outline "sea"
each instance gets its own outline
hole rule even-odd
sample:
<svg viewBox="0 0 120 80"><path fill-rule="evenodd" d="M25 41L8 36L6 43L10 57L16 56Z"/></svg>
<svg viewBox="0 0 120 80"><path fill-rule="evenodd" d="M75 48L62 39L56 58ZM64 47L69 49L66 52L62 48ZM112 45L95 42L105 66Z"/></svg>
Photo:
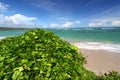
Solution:
<svg viewBox="0 0 120 80"><path fill-rule="evenodd" d="M100 27L96 28L96 27L94 28L89 27L85 28L65 28L67 29L63 28L59 29L58 28L54 29L46 29L49 31L53 32L58 35L58 36L64 40L65 40L75 45L79 48L85 49L98 50L106 50L112 52L120 53L120 27ZM29 30L0 30L0 39L7 38L5 37L17 36L23 34L27 31Z"/></svg>

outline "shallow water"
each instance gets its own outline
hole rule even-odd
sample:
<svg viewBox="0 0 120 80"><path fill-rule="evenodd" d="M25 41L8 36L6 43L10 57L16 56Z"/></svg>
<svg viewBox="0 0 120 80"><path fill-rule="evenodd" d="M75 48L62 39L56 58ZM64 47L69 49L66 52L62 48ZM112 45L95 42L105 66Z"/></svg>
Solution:
<svg viewBox="0 0 120 80"><path fill-rule="evenodd" d="M101 49L110 51L115 52L120 52L120 27L114 27L110 28L78 28L74 29L76 28L72 29L46 29L49 31L56 33L58 36L67 41L73 43L80 48L87 49ZM27 31L29 30L3 30L5 31L0 31L0 39L11 36L15 36L23 34Z"/></svg>

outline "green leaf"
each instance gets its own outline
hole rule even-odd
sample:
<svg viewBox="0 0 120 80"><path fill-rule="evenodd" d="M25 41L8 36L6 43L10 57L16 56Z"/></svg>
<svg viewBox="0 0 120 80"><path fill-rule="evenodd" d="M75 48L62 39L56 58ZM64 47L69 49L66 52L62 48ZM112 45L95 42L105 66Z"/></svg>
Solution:
<svg viewBox="0 0 120 80"><path fill-rule="evenodd" d="M4 66L3 62L0 62L0 67Z"/></svg>
<svg viewBox="0 0 120 80"><path fill-rule="evenodd" d="M6 57L0 56L0 61L4 60L5 58Z"/></svg>
<svg viewBox="0 0 120 80"><path fill-rule="evenodd" d="M14 71L18 70L19 71L23 71L25 69L22 67L18 67L14 68Z"/></svg>
<svg viewBox="0 0 120 80"><path fill-rule="evenodd" d="M21 59L21 63L28 63L28 60L27 59L23 59L22 61Z"/></svg>
<svg viewBox="0 0 120 80"><path fill-rule="evenodd" d="M12 78L13 80L17 80L24 74L20 71L15 71L12 76Z"/></svg>
<svg viewBox="0 0 120 80"><path fill-rule="evenodd" d="M34 67L34 70L39 70L39 68L38 67Z"/></svg>

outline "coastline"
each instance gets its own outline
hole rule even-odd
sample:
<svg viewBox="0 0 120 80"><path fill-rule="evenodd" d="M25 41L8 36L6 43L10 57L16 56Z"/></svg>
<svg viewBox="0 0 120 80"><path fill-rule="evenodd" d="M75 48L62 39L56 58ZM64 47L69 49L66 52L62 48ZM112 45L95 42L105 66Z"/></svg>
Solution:
<svg viewBox="0 0 120 80"><path fill-rule="evenodd" d="M79 53L80 51L83 56L84 56L87 61L86 65L85 63L84 66L86 69L91 71L98 75L106 73L108 73L108 72L113 70L118 72L119 74L120 72L120 61L119 63L120 57L120 53L111 52L104 50L97 50L83 49L79 48Z"/></svg>
<svg viewBox="0 0 120 80"><path fill-rule="evenodd" d="M119 72L120 74L120 61L119 63L120 57L120 52L113 52L106 50L100 49L96 49L92 50L94 49L91 49L87 48L89 49L81 48L79 47L84 45L80 45L78 46L76 45L78 47L79 51L85 58L87 62L88 63L84 64L84 66L86 69L91 71L98 75L101 74L108 73L108 72L113 70ZM76 44L69 42L70 44L74 45ZM4 38L5 37L1 37L1 39L0 40ZM91 44L90 45L91 47Z"/></svg>

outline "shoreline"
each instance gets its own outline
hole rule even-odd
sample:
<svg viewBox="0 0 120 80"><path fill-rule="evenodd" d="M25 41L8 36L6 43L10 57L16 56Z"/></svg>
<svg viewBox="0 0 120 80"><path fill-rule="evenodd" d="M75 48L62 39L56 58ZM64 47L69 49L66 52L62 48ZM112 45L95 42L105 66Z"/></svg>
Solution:
<svg viewBox="0 0 120 80"><path fill-rule="evenodd" d="M91 49L87 48L89 49L79 48L83 46L84 45L75 45L74 43L70 43L69 41L69 43L78 47L79 51L85 58L87 62L88 63L84 64L84 66L86 69L91 71L98 75L101 74L108 73L108 72L113 70L118 72L119 74L120 72L120 61L119 63L120 57L120 52L113 52L106 50L100 49L96 49L92 50L94 49ZM95 44L96 45L99 43ZM91 48L91 43L90 46Z"/></svg>
<svg viewBox="0 0 120 80"><path fill-rule="evenodd" d="M87 62L88 63L84 64L84 66L86 69L91 71L98 75L106 73L108 73L108 72L113 70L118 72L119 74L120 72L120 61L119 63L120 57L120 53L111 52L104 50L95 50L83 49L79 48L79 52L84 56Z"/></svg>
<svg viewBox="0 0 120 80"><path fill-rule="evenodd" d="M110 52L116 53L120 53L120 43L116 44L118 43L114 44L116 43L112 43L108 42L110 43L106 42L107 43L103 42L96 42L92 41L94 42L71 42L73 43L69 42L69 43L76 46L81 49L95 50L104 50Z"/></svg>

